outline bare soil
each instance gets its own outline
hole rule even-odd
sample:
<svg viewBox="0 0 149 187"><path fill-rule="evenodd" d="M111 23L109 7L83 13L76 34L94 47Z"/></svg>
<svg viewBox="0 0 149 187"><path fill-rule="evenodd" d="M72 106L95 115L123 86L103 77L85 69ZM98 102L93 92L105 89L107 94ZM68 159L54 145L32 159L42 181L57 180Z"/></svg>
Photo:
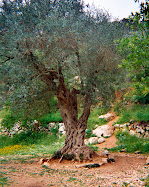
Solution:
<svg viewBox="0 0 149 187"><path fill-rule="evenodd" d="M75 187L75 186L79 187L83 186L88 187L88 186L95 187L118 187L125 186L142 187L146 185L142 179L146 178L149 173L149 167L145 164L147 155L132 154L120 153L111 153L110 156L115 159L115 162L105 164L100 167L89 169L83 167L77 168L76 166L88 163L102 163L102 157L95 157L92 162L86 162L82 163L63 160L61 163L58 163L58 160L52 160L48 167L40 165L39 162L39 158L15 160L4 163L2 163L0 167L0 171L5 173L8 178L8 182L9 186L14 187L46 187L50 186L59 187ZM116 146L116 139L114 135L111 137L106 139L106 142L98 145L99 149L98 153L101 155L102 149L107 148L111 148ZM118 119L116 118L107 124L111 125Z"/></svg>

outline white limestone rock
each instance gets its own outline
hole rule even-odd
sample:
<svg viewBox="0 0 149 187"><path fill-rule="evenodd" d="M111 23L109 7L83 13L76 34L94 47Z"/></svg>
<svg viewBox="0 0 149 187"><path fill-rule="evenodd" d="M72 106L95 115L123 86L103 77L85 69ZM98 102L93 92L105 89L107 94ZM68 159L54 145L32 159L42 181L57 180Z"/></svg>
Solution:
<svg viewBox="0 0 149 187"><path fill-rule="evenodd" d="M107 113L107 114L99 116L99 119L106 119L108 121L112 120L114 118L114 114L110 113Z"/></svg>
<svg viewBox="0 0 149 187"><path fill-rule="evenodd" d="M64 123L59 123L59 133L60 131L63 135L66 134Z"/></svg>
<svg viewBox="0 0 149 187"><path fill-rule="evenodd" d="M121 126L119 124L115 124L114 127L115 128L119 128Z"/></svg>
<svg viewBox="0 0 149 187"><path fill-rule="evenodd" d="M109 137L113 135L114 131L114 127L112 127L108 125L103 125L96 128L96 129L91 132L96 135L98 137Z"/></svg>
<svg viewBox="0 0 149 187"><path fill-rule="evenodd" d="M135 135L136 134L134 130L131 130L129 131L130 135Z"/></svg>
<svg viewBox="0 0 149 187"><path fill-rule="evenodd" d="M105 138L102 137L98 139L98 143L100 144L106 141Z"/></svg>
<svg viewBox="0 0 149 187"><path fill-rule="evenodd" d="M97 144L98 142L98 137L91 137L90 139L89 137L88 143L93 144Z"/></svg>
<svg viewBox="0 0 149 187"><path fill-rule="evenodd" d="M85 145L88 145L88 139L85 139L84 141Z"/></svg>

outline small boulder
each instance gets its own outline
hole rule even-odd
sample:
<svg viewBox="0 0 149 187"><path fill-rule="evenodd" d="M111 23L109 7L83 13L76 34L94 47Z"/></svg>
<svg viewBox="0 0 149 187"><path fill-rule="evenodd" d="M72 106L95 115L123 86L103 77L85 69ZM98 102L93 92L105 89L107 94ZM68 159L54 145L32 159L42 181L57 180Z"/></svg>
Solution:
<svg viewBox="0 0 149 187"><path fill-rule="evenodd" d="M107 120L108 121L112 120L115 116L113 116L115 115L111 113L107 113L107 114L99 116L100 119L104 119L103 118Z"/></svg>
<svg viewBox="0 0 149 187"><path fill-rule="evenodd" d="M103 125L98 127L94 130L93 131L92 133L96 135L98 137L109 137L113 135L114 131L114 127L112 127L108 125Z"/></svg>
<svg viewBox="0 0 149 187"><path fill-rule="evenodd" d="M63 133L61 134L66 134L64 123L59 123L59 132Z"/></svg>
<svg viewBox="0 0 149 187"><path fill-rule="evenodd" d="M106 158L110 158L109 157L110 154L108 150L102 150L101 155L103 157L107 156L106 157Z"/></svg>
<svg viewBox="0 0 149 187"><path fill-rule="evenodd" d="M115 128L119 128L121 126L119 124L115 124L114 127Z"/></svg>
<svg viewBox="0 0 149 187"><path fill-rule="evenodd" d="M138 151L135 151L135 154L140 154L142 152Z"/></svg>
<svg viewBox="0 0 149 187"><path fill-rule="evenodd" d="M145 132L145 130L141 129L141 134L144 134Z"/></svg>
<svg viewBox="0 0 149 187"><path fill-rule="evenodd" d="M126 149L121 149L120 152L127 152Z"/></svg>
<svg viewBox="0 0 149 187"><path fill-rule="evenodd" d="M98 137L91 137L90 139L89 137L88 143L93 144L97 144L98 142Z"/></svg>
<svg viewBox="0 0 149 187"><path fill-rule="evenodd" d="M50 165L50 163L49 162L45 162L44 161L43 166L45 166L49 167Z"/></svg>
<svg viewBox="0 0 149 187"><path fill-rule="evenodd" d="M49 131L52 127L56 127L56 125L53 121L53 124L52 122L48 124L48 127Z"/></svg>
<svg viewBox="0 0 149 187"><path fill-rule="evenodd" d="M124 127L123 123L121 126L120 124L120 128L124 128Z"/></svg>
<svg viewBox="0 0 149 187"><path fill-rule="evenodd" d="M134 130L131 130L129 131L130 135L135 135L136 134Z"/></svg>
<svg viewBox="0 0 149 187"><path fill-rule="evenodd" d="M144 134L144 139L145 139L149 138L149 131L146 131L145 136Z"/></svg>
<svg viewBox="0 0 149 187"><path fill-rule="evenodd" d="M85 139L84 142L86 146L88 143L88 139Z"/></svg>
<svg viewBox="0 0 149 187"><path fill-rule="evenodd" d="M102 137L98 139L98 143L100 144L104 142L105 142L105 138Z"/></svg>
<svg viewBox="0 0 149 187"><path fill-rule="evenodd" d="M146 165L149 165L149 155L146 160Z"/></svg>
<svg viewBox="0 0 149 187"><path fill-rule="evenodd" d="M103 158L101 159L103 163L108 163L107 159L108 161L108 158Z"/></svg>

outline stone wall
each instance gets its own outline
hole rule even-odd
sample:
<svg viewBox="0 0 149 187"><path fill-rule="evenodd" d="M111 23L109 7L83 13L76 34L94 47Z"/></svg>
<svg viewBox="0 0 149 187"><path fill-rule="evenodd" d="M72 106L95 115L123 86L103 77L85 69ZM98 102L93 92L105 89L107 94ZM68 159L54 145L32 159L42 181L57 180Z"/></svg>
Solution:
<svg viewBox="0 0 149 187"><path fill-rule="evenodd" d="M116 124L114 125L115 131L119 131L119 130L123 131L127 131L132 135L136 135L137 137L146 139L149 138L149 123L145 122L133 122L133 121L132 119L129 123L121 124Z"/></svg>

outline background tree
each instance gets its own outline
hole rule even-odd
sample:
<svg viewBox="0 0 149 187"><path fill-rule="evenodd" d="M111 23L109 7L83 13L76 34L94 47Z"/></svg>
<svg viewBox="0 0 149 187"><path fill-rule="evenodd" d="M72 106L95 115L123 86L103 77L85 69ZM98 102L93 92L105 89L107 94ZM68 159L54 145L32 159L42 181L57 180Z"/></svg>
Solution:
<svg viewBox="0 0 149 187"><path fill-rule="evenodd" d="M127 70L128 74L129 77L132 84L130 86L134 88L134 92L133 93L135 101L138 101L145 104L149 103L149 51L149 47L148 49L149 43L149 6L148 2L144 3L140 3L140 13L136 13L131 15L130 19L134 22L133 29L135 29L134 33L133 30L131 34L132 35L127 36L119 41L119 48L118 46L119 52L123 55L124 59L122 64L121 67L123 67Z"/></svg>
<svg viewBox="0 0 149 187"><path fill-rule="evenodd" d="M2 7L0 18L2 20L1 33L1 75L2 77L1 82L5 89L9 94L9 101L11 107L21 108L23 105L28 106L24 109L28 109L34 98L40 100L40 105L44 106L42 102L48 104L47 98L53 93L57 98L61 114L66 130L65 146L60 151L60 155L73 155L76 159L80 159L80 155L89 160L94 150L84 145L85 132L87 125L87 121L90 114L90 108L97 100L104 101L111 99L118 73L117 65L119 60L112 40L121 35L112 23L109 23L109 17L105 14L91 14L83 12L83 6L80 1L30 1L25 2L14 0L16 1L4 1ZM82 104L83 108L82 115L78 118L78 97ZM35 108L40 108L39 105Z"/></svg>

